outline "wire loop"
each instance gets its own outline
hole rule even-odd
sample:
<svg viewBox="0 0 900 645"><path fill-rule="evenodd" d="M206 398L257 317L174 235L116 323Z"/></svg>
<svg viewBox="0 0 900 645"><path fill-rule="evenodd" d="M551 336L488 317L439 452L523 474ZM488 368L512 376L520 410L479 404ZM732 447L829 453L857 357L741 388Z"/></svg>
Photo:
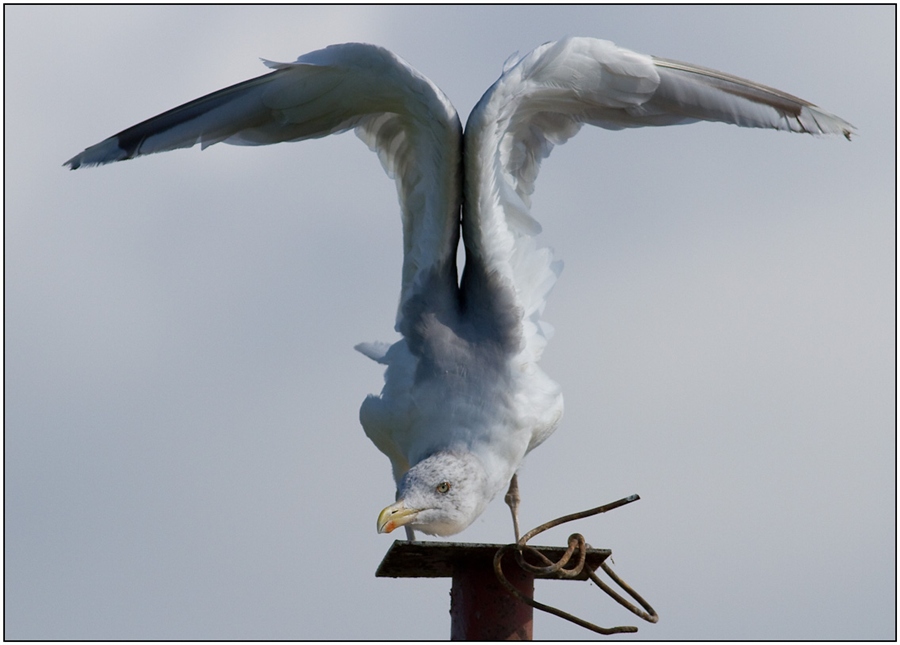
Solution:
<svg viewBox="0 0 900 645"><path fill-rule="evenodd" d="M637 627L631 626L602 627L568 613L525 596L508 581L502 572L502 561L507 552L513 551L518 566L535 576L574 579L581 576L585 566L588 544L580 533L572 533L568 539L568 548L561 558L554 562L526 543L535 536L549 529L568 522L606 512L640 499L638 495L632 495L606 505L554 519L539 526L522 536L516 543L503 546L495 554L493 562L495 575L508 592L526 604L569 621L597 633L605 635L638 632ZM625 598L588 568L586 574L597 586L618 603L645 621L656 623L659 617L653 608L603 561L599 565L618 587L639 604L641 609ZM542 564L531 564L526 559L526 554L539 560Z"/></svg>

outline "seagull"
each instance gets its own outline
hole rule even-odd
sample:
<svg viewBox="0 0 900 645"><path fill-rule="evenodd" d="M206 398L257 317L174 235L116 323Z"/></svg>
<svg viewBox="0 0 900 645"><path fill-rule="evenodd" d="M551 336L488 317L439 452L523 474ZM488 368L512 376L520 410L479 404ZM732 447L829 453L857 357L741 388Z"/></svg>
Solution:
<svg viewBox="0 0 900 645"><path fill-rule="evenodd" d="M530 199L542 160L587 124L611 130L712 121L818 135L840 134L849 139L855 127L806 101L767 86L703 67L633 52L601 39L572 37L544 44L522 57L513 56L473 110L463 131L457 112L437 86L389 50L369 44L339 44L303 55L291 63L263 62L273 71L202 97L133 126L90 147L65 163L72 170L200 144L264 145L322 137L352 130L377 154L387 174L396 181L402 219L403 255L400 295L395 327L402 339L394 343L361 343L355 349L386 367L382 394L367 396L359 412L365 434L391 462L397 497L377 517L377 532L388 533L402 526L411 541L417 531L445 537L465 530L504 488L519 541L517 471L525 456L555 432L563 414L562 390L537 365L553 329L541 318L548 295L562 267L550 251L534 242L540 226L530 213ZM462 274L457 269L457 251L461 240L466 255Z"/></svg>

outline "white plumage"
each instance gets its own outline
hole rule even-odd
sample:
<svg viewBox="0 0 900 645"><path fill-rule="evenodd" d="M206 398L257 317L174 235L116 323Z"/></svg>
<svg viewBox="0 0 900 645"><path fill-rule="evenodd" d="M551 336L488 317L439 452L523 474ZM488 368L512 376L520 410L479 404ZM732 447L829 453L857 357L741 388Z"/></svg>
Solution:
<svg viewBox="0 0 900 645"><path fill-rule="evenodd" d="M447 536L465 529L511 481L524 456L554 432L564 411L560 389L537 365L552 329L540 319L547 296L560 270L548 249L538 248L533 237L541 228L530 212L530 199L542 160L586 124L612 129L689 123L703 120L815 134L852 134L853 126L807 102L774 89L708 69L630 52L604 40L570 38L543 45L521 59L508 61L499 80L483 95L463 130L454 107L435 85L389 51L372 45L343 44L307 54L292 63L265 63L275 71L195 100L132 127L89 148L66 162L72 169L201 144L262 145L320 137L352 129L377 155L397 186L403 225L403 264L397 326L403 338L395 344L364 343L356 349L387 366L383 393L366 397L359 415L366 434L391 461L399 498L379 515L380 532L401 526ZM461 279L457 272L456 255L461 237L467 258Z"/></svg>

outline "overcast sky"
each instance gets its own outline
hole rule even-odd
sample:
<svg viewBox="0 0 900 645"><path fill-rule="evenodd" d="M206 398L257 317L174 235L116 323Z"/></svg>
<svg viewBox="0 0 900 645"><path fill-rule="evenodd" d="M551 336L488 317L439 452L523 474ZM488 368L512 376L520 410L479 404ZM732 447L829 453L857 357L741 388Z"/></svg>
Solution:
<svg viewBox="0 0 900 645"><path fill-rule="evenodd" d="M265 72L257 57L284 61L335 42L365 41L391 48L444 90L464 119L510 55L569 34L607 38L622 46L742 75L808 99L859 127L854 142L709 124L613 133L587 128L543 163L532 212L545 226L541 239L567 263L544 315L557 329L541 365L564 389L567 413L558 432L528 458L520 476L525 527L637 492L639 503L541 536L540 543L561 545L572 530L614 552L615 569L658 609L659 624L639 624L642 639L889 639L895 636L895 11L893 7L458 7L5 7L5 12L5 637L13 639L429 639L449 637L449 580L376 579L373 572L395 536L376 535L375 516L395 495L388 460L366 439L356 416L365 394L381 391L382 368L351 349L360 341L392 340L402 250L395 190L372 153L352 135L264 148L213 146L69 173L60 164L90 144L187 100ZM603 625L634 624L633 617L586 583L542 582L535 596ZM506 507L499 498L458 541L504 543L513 537ZM586 630L538 612L536 638L593 638Z"/></svg>

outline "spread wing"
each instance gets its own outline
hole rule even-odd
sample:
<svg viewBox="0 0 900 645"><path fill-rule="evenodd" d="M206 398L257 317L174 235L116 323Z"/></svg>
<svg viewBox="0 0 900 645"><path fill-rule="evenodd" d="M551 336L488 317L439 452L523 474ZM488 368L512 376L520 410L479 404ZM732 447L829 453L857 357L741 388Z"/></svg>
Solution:
<svg viewBox="0 0 900 645"><path fill-rule="evenodd" d="M850 124L801 99L763 85L704 68L631 52L606 41L587 38L571 38L543 45L505 69L498 81L487 91L469 117L465 133L465 198L463 214L463 239L466 249L466 272L492 277L486 301L510 301L517 314L509 317L508 336L517 336L525 361L538 359L549 335L539 316L558 272L547 249L537 249L532 237L541 229L530 213L530 198L541 162L557 146L576 134L584 123L614 130L632 127L684 124L703 120L814 134L842 134L848 138L855 129Z"/></svg>
<svg viewBox="0 0 900 645"><path fill-rule="evenodd" d="M428 269L454 262L459 236L461 126L455 109L436 86L391 52L377 46L345 43L307 54L292 63L265 63L275 71L204 96L131 127L91 147L65 163L71 168L102 164L200 144L202 148L221 142L238 145L263 145L322 137L352 129L378 155L388 175L395 179L402 212L404 248L400 310Z"/></svg>

